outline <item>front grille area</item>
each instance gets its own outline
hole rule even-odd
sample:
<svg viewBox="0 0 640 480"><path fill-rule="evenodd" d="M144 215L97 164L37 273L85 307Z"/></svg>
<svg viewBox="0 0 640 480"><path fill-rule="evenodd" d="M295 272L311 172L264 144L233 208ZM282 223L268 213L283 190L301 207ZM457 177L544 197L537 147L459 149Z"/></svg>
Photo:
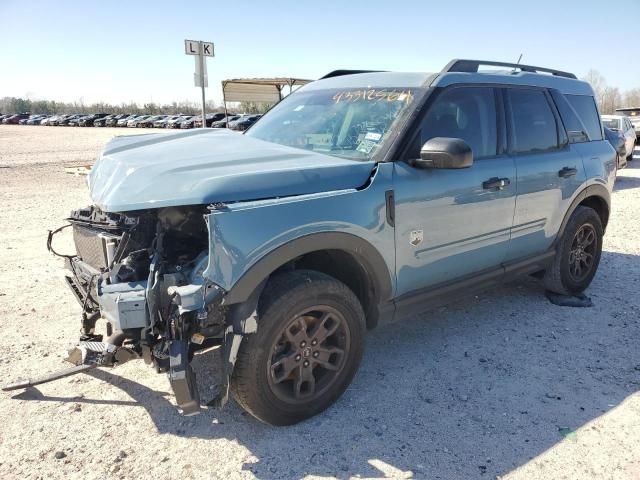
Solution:
<svg viewBox="0 0 640 480"><path fill-rule="evenodd" d="M77 255L86 263L98 270L105 270L109 267L110 254L115 248L118 237L95 229L82 226L77 224L73 226L73 236Z"/></svg>

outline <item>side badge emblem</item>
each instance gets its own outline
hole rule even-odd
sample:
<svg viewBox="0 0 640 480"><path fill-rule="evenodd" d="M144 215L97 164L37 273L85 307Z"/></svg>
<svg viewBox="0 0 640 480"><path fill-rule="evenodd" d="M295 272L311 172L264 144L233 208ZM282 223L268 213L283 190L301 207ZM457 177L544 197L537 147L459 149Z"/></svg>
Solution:
<svg viewBox="0 0 640 480"><path fill-rule="evenodd" d="M410 232L410 238L409 240L411 245L416 246L422 242L423 240L423 230L415 230Z"/></svg>

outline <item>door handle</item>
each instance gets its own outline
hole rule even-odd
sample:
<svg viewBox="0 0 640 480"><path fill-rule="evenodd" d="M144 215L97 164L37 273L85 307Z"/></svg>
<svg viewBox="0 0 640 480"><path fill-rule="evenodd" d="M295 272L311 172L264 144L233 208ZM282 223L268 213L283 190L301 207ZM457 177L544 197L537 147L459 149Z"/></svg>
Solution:
<svg viewBox="0 0 640 480"><path fill-rule="evenodd" d="M558 172L558 176L563 178L567 178L573 176L577 174L577 168L564 167Z"/></svg>
<svg viewBox="0 0 640 480"><path fill-rule="evenodd" d="M506 186L510 185L510 181L508 178L504 178L492 177L482 183L483 189L488 190L503 190Z"/></svg>

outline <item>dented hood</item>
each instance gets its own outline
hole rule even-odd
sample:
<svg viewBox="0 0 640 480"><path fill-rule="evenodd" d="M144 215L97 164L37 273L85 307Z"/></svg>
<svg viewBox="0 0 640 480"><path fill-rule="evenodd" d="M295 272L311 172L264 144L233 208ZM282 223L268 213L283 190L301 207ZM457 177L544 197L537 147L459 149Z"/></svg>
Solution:
<svg viewBox="0 0 640 480"><path fill-rule="evenodd" d="M305 194L359 187L366 182L374 166L373 162L361 162L271 143L222 129L197 129L173 134L156 134L116 137L108 144L92 169L88 180L92 201L104 211L117 212L173 206L239 201Z"/></svg>

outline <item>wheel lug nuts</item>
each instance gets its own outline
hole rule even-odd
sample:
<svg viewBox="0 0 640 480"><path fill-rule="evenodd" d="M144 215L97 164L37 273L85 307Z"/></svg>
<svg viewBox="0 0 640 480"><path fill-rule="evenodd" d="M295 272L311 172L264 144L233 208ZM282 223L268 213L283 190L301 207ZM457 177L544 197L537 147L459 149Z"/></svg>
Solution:
<svg viewBox="0 0 640 480"><path fill-rule="evenodd" d="M316 343L318 343L316 339L314 339L313 341L312 339L311 345L314 346L318 344Z"/></svg>
<svg viewBox="0 0 640 480"><path fill-rule="evenodd" d="M318 353L317 351L313 353L313 357L317 358L319 355L319 351Z"/></svg>
<svg viewBox="0 0 640 480"><path fill-rule="evenodd" d="M303 349L306 345L306 341L302 341L300 345Z"/></svg>
<svg viewBox="0 0 640 480"><path fill-rule="evenodd" d="M298 361L301 359L301 355L299 354L295 356L295 360Z"/></svg>
<svg viewBox="0 0 640 480"><path fill-rule="evenodd" d="M304 367L308 367L309 365L309 361L305 360L303 363Z"/></svg>

